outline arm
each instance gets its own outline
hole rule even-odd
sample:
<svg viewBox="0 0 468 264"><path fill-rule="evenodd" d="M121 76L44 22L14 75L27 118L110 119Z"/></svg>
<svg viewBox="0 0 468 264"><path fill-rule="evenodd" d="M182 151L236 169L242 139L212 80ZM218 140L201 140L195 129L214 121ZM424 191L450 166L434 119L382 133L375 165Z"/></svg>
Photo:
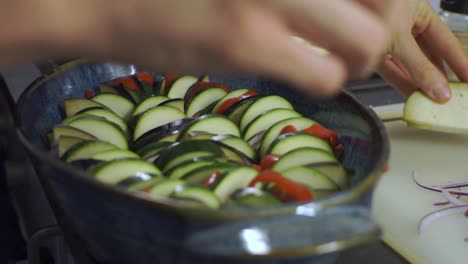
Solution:
<svg viewBox="0 0 468 264"><path fill-rule="evenodd" d="M0 33L2 37L0 44L0 67L32 60L64 56L82 56L140 64L161 71L228 73L250 73L264 75L293 84L307 93L317 95L331 95L339 90L347 78L361 78L371 73L378 64L388 45L389 39L388 25L394 23L394 1L366 0L344 1L264 0L133 0L18 0L14 1L0 0L5 7L0 10ZM291 39L291 35L297 35L309 41L316 43L330 51L330 55L324 56ZM372 46L367 42L372 38Z"/></svg>

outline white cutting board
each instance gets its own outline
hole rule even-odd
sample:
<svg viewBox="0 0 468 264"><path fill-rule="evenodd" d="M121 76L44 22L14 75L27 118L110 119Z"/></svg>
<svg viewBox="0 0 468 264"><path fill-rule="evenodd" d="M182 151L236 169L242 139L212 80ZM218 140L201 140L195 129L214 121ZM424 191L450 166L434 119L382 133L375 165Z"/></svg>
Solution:
<svg viewBox="0 0 468 264"><path fill-rule="evenodd" d="M412 171L416 170L423 181L432 184L444 184L456 181L468 179L468 135L452 135L433 132L407 127L405 122L401 121L386 122L391 144L390 169L382 177L376 187L373 202L373 215L384 231L383 240L411 263L420 264L468 264L468 242L463 241L468 235L468 219L461 214L443 217L431 223L420 236L418 232L418 223L423 216L435 210L445 208L440 206L434 206L433 203L444 200L442 194L433 192L423 189L415 184L411 176ZM388 113L387 108L380 112Z"/></svg>

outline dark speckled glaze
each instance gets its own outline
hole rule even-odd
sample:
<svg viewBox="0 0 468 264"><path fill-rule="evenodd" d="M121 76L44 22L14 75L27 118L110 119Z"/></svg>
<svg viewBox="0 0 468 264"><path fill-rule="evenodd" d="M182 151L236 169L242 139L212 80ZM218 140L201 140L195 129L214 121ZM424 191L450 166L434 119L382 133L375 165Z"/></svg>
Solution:
<svg viewBox="0 0 468 264"><path fill-rule="evenodd" d="M88 259L101 263L280 263L333 263L336 256L335 251L364 243L379 237L379 230L368 215L369 193L383 170L389 154L388 138L382 125L373 112L345 92L330 100L314 101L281 84L258 78L235 78L213 77L213 81L223 83L233 88L250 88L258 90L262 94L278 94L290 100L298 111L337 131L345 148L344 165L354 172L351 189L326 199L303 205L292 204L276 208L212 211L204 209L189 209L136 194L102 184L47 154L46 134L63 118L62 101L67 98L82 97L84 90L116 77L132 74L137 70L134 66L106 63L94 63L83 61L74 61L37 80L23 93L17 106L18 133L31 158L63 228L70 231L65 232L67 240L85 249ZM245 227L262 226L270 228L272 252L266 256L257 258L246 253L239 241L237 233ZM275 218L259 221L259 217L280 216ZM225 257L226 255L242 255L238 258ZM245 219L258 222L237 222ZM305 214L310 216L299 216L294 214ZM303 250L295 250L297 246Z"/></svg>

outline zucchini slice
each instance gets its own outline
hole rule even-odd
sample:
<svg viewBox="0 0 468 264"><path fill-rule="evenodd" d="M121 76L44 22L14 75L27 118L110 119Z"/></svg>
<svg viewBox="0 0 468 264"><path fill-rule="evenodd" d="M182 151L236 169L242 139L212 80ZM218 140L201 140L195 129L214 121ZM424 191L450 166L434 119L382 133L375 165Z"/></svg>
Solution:
<svg viewBox="0 0 468 264"><path fill-rule="evenodd" d="M308 164L306 166L314 169L322 173L327 176L334 182L342 189L344 189L348 187L350 182L349 183L350 178L347 172L341 163L337 161L333 161L335 162L323 162Z"/></svg>
<svg viewBox="0 0 468 264"><path fill-rule="evenodd" d="M171 106L176 108L183 112L185 112L184 107L184 101L182 99L178 98L173 98L175 99L170 99L161 103L160 106Z"/></svg>
<svg viewBox="0 0 468 264"><path fill-rule="evenodd" d="M111 150L103 152L98 153L90 157L93 159L98 160L100 160L107 161L119 159L139 158L141 158L135 153L127 150L119 149L113 149L115 150Z"/></svg>
<svg viewBox="0 0 468 264"><path fill-rule="evenodd" d="M194 162L190 160L180 164L170 170L169 169L166 173L165 171L165 176L172 179L177 179L181 178L186 174L191 171L204 166L210 165L216 162L217 161L208 160L201 160L196 161L198 162Z"/></svg>
<svg viewBox="0 0 468 264"><path fill-rule="evenodd" d="M301 117L301 114L293 110L284 108L279 108L277 109L273 109L263 113L258 116L254 119L248 124L243 132L243 138L246 140L250 140L254 136L263 131L269 128L274 124L280 121L285 119L297 117Z"/></svg>
<svg viewBox="0 0 468 264"><path fill-rule="evenodd" d="M179 141L196 140L206 140L211 139L217 135L210 133L202 131L194 131L187 133L181 138L176 139Z"/></svg>
<svg viewBox="0 0 468 264"><path fill-rule="evenodd" d="M145 191L145 192L149 191L149 189L157 183L164 180L166 178L153 175L150 175L154 177L148 180L139 181L137 181L132 184L127 186L128 191L129 190L136 191Z"/></svg>
<svg viewBox="0 0 468 264"><path fill-rule="evenodd" d="M267 153L269 154L273 154L281 156L297 148L310 147L321 149L328 152L334 156L334 153L328 142L320 138L310 134L302 132L294 132L292 133L287 133L280 136L271 144L270 149Z"/></svg>
<svg viewBox="0 0 468 264"><path fill-rule="evenodd" d="M62 158L64 161L69 162L76 160L84 159L88 159L95 154L106 151L116 149L116 146L107 142L96 140L88 140L76 144L69 148L64 154Z"/></svg>
<svg viewBox="0 0 468 264"><path fill-rule="evenodd" d="M64 125L68 125L73 121L77 119L84 118L94 119L101 120L106 120L105 118L97 116L94 116L86 114L80 114L78 113L70 117L63 119L61 124Z"/></svg>
<svg viewBox="0 0 468 264"><path fill-rule="evenodd" d="M210 151L192 151L190 152L182 153L164 165L163 170L163 172L166 172L183 163L187 161L196 162L197 162L201 159L202 160L211 159L211 160L219 156Z"/></svg>
<svg viewBox="0 0 468 264"><path fill-rule="evenodd" d="M66 151L75 145L86 140L82 138L70 136L60 136L58 140L58 153L59 157L62 157Z"/></svg>
<svg viewBox="0 0 468 264"><path fill-rule="evenodd" d="M140 136L153 129L173 122L179 120L186 118L185 113L174 107L170 106L157 106L150 109L145 112L139 119L136 125L133 136L134 140L138 140Z"/></svg>
<svg viewBox="0 0 468 264"><path fill-rule="evenodd" d="M95 107L106 109L107 107L100 103L92 100L80 98L73 98L69 99L65 99L64 101L64 105L65 111L67 117L70 117L83 110L89 108L97 108Z"/></svg>
<svg viewBox="0 0 468 264"><path fill-rule="evenodd" d="M168 198L171 194L175 192L179 189L182 189L186 184L184 181L175 179L165 179L158 182L152 186L149 190L149 194L154 197L161 198Z"/></svg>
<svg viewBox="0 0 468 264"><path fill-rule="evenodd" d="M124 120L114 113L109 110L96 108L92 108L94 109L87 109L80 112L78 113L88 115L101 117L117 125L124 131L128 134L128 128Z"/></svg>
<svg viewBox="0 0 468 264"><path fill-rule="evenodd" d="M224 116L220 115L212 114L209 114L198 117L190 123L181 131L178 139L184 138L187 133L192 132L205 132L215 134L217 135L222 134L228 134L236 136L240 136L240 132L236 124Z"/></svg>
<svg viewBox="0 0 468 264"><path fill-rule="evenodd" d="M309 127L316 123L316 122L309 118L305 117L296 117L294 118L290 118L282 120L274 124L266 131L264 135L259 149L259 153L261 157L265 156L270 147L271 143L275 141L279 137L282 130L287 126L293 126L299 131Z"/></svg>
<svg viewBox="0 0 468 264"><path fill-rule="evenodd" d="M150 109L151 108L155 107L166 101L170 99L169 97L165 96L153 96L155 97L150 97L141 102L136 108L133 113L133 117L137 116L137 115L146 111Z"/></svg>
<svg viewBox="0 0 468 264"><path fill-rule="evenodd" d="M227 109L226 110L223 115L225 115L237 125L239 125L242 117L245 112L254 102L260 98L260 97L256 96L252 96L241 100Z"/></svg>
<svg viewBox="0 0 468 264"><path fill-rule="evenodd" d="M185 200L194 201L206 206L212 209L217 209L221 206L221 202L215 194L211 191L205 188L197 187L186 187L179 191L175 191L170 197L180 200Z"/></svg>
<svg viewBox="0 0 468 264"><path fill-rule="evenodd" d="M187 116L194 116L211 105L219 100L228 93L227 91L221 88L209 88L201 91L194 96L191 100L187 101L185 107Z"/></svg>
<svg viewBox="0 0 468 264"><path fill-rule="evenodd" d="M56 143L61 136L67 136L76 137L89 140L96 139L96 137L84 131L77 128L65 125L55 125L52 132L53 134L53 140L54 144Z"/></svg>
<svg viewBox="0 0 468 264"><path fill-rule="evenodd" d="M223 103L230 99L236 98L241 96L245 93L249 91L248 89L236 89L238 90L234 90L228 93L219 100L215 105L212 110L212 113L216 113Z"/></svg>
<svg viewBox="0 0 468 264"><path fill-rule="evenodd" d="M282 172L282 175L287 178L310 188L315 191L319 190L320 191L326 190L333 191L337 191L341 188L337 184L326 175L319 171L311 167L299 166L298 167L294 167L286 170Z"/></svg>
<svg viewBox="0 0 468 264"><path fill-rule="evenodd" d="M189 183L196 184L202 184L214 173L221 173L221 174L230 169L241 166L240 164L232 162L215 162L214 164L210 164L205 166L199 167L191 171L190 171L183 176L181 178Z"/></svg>
<svg viewBox="0 0 468 264"><path fill-rule="evenodd" d="M134 186L140 186L145 182L151 181L156 178L158 179L162 179L162 177L141 172L126 178L116 184L119 186L125 187L128 189L133 189L137 188Z"/></svg>
<svg viewBox="0 0 468 264"><path fill-rule="evenodd" d="M132 149L137 150L141 149L149 144L159 141L168 140L167 136L178 135L181 130L188 124L193 120L189 119L181 119L176 121L175 121L159 127L153 129L140 136L136 141L135 139Z"/></svg>
<svg viewBox="0 0 468 264"><path fill-rule="evenodd" d="M139 104L142 100L140 93L136 91L124 86L120 83L111 83L107 84L103 84L99 86L99 89L101 93L111 93L121 95L135 104Z"/></svg>
<svg viewBox="0 0 468 264"><path fill-rule="evenodd" d="M184 98L186 93L190 87L194 84L198 82L198 78L194 76L188 75L186 75L181 77L174 81L170 87L167 92L167 96L170 98Z"/></svg>
<svg viewBox="0 0 468 264"><path fill-rule="evenodd" d="M233 193L239 189L244 189L242 188L248 187L249 183L259 174L257 170L250 167L243 166L241 167L234 168L225 172L219 177L213 185L213 192L218 196L221 201L226 201Z"/></svg>
<svg viewBox="0 0 468 264"><path fill-rule="evenodd" d="M159 152L168 146L172 144L171 142L163 141L158 141L147 145L140 149L135 152L142 157L144 159L146 159L150 157Z"/></svg>
<svg viewBox="0 0 468 264"><path fill-rule="evenodd" d="M200 81L190 87L187 91L183 99L184 101L188 103L198 94L203 91L207 89L216 88L224 89L226 92L230 92L230 88L222 84L212 82L208 82Z"/></svg>
<svg viewBox="0 0 468 264"><path fill-rule="evenodd" d="M91 100L95 101L105 106L116 114L124 120L127 121L131 116L135 108L134 103L126 98L118 94L106 93L101 93L91 98Z"/></svg>
<svg viewBox="0 0 468 264"><path fill-rule="evenodd" d="M274 95L269 95L271 96L266 96L258 99L251 105L248 108L243 114L241 118L239 126L241 131L244 131L248 124L258 116L266 111L278 108L293 109L291 103L284 98L280 96Z"/></svg>
<svg viewBox="0 0 468 264"><path fill-rule="evenodd" d="M246 207L257 207L274 206L278 206L284 204L275 197L269 193L253 187L248 187L250 188L245 188L239 191L232 195L232 201L235 206Z"/></svg>
<svg viewBox="0 0 468 264"><path fill-rule="evenodd" d="M161 175L160 171L157 167L150 163L140 159L121 159L119 160L115 160L104 162L88 169L88 174L95 176L95 178L105 183L112 184L116 184L127 178L139 173L143 173L155 175Z"/></svg>
<svg viewBox="0 0 468 264"><path fill-rule="evenodd" d="M69 126L77 128L83 130L96 137L97 139L111 143L118 147L122 149L128 149L128 144L127 139L124 132L115 124L105 120L98 119L86 117L81 118L70 121Z"/></svg>
<svg viewBox="0 0 468 264"><path fill-rule="evenodd" d="M281 173L287 169L294 167L301 166L305 166L309 164L315 163L328 162L335 162L336 158L330 153L326 151L320 149L309 147L302 147L304 148L299 148L291 151L280 157L278 161L273 165L272 169Z"/></svg>
<svg viewBox="0 0 468 264"><path fill-rule="evenodd" d="M198 152L206 152L211 153L215 156L224 156L224 153L219 145L212 141L208 140L194 140L192 141L176 142L169 146L161 152L159 157L156 161L156 165L164 170L169 163L180 156L187 153Z"/></svg>
<svg viewBox="0 0 468 264"><path fill-rule="evenodd" d="M233 135L218 135L216 136L212 136L211 139L215 141L218 141L237 150L242 153L246 156L253 161L257 161L257 154L253 147L247 142L241 138Z"/></svg>

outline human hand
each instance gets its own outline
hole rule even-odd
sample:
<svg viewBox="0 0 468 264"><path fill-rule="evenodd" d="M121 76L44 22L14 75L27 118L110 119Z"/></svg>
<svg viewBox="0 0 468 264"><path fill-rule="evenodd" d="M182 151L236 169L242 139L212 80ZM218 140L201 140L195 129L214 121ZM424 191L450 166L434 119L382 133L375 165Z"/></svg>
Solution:
<svg viewBox="0 0 468 264"><path fill-rule="evenodd" d="M389 53L378 68L378 73L389 83L404 94L408 95L416 90L420 89L429 97L435 101L443 103L449 100L451 96L451 92L448 86L448 82L443 63L445 61L461 81L468 81L468 61L461 45L454 35L453 35L434 11L427 0L405 0L406 6L400 10L400 19L397 27L392 30L392 44L390 47Z"/></svg>
<svg viewBox="0 0 468 264"><path fill-rule="evenodd" d="M202 0L194 1L172 0L138 0L132 1L114 0L112 5L104 6L108 19L100 20L98 34L88 38L88 49L83 49L89 56L135 63L160 71L219 73L247 73L264 75L288 82L310 94L319 95L330 95L336 93L348 78L362 78L374 71L388 47L389 39L389 25L395 23L396 3L401 1L362 0L328 1L293 0ZM299 36L330 51L327 55L316 53L292 39L292 35Z"/></svg>

